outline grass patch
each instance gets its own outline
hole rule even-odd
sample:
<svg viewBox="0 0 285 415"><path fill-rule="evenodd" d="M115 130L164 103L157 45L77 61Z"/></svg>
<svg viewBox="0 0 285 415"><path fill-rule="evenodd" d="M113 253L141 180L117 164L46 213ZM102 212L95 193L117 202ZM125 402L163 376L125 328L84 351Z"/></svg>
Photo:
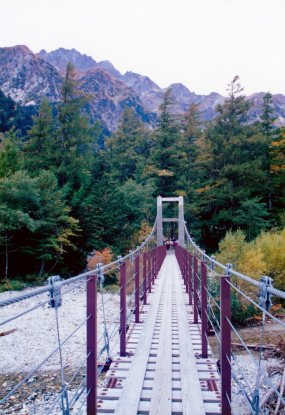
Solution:
<svg viewBox="0 0 285 415"><path fill-rule="evenodd" d="M38 286L42 284L47 280L48 276L44 276L40 277L37 275L29 275L25 276L25 281L21 280L13 279L5 281L0 281L0 293L2 293L6 291L20 291L26 288L31 287Z"/></svg>
<svg viewBox="0 0 285 415"><path fill-rule="evenodd" d="M3 292L12 290L19 291L27 287L28 285L27 283L19 280L10 280L12 281L2 282L0 284L0 293L4 293Z"/></svg>

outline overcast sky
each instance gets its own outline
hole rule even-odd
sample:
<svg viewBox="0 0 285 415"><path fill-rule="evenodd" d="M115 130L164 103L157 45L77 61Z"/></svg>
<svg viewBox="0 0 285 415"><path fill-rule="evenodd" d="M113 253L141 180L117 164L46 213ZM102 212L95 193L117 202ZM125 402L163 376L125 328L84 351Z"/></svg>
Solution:
<svg viewBox="0 0 285 415"><path fill-rule="evenodd" d="M18 44L25 44L34 52L44 49L50 51L59 47L74 48L93 57L96 61L109 60L123 73L129 70L148 76L162 87L177 82L182 82L192 91L201 94L207 94L213 91L226 95L227 84L238 73L246 94L263 91L285 94L285 0L0 0L0 46L12 46Z"/></svg>

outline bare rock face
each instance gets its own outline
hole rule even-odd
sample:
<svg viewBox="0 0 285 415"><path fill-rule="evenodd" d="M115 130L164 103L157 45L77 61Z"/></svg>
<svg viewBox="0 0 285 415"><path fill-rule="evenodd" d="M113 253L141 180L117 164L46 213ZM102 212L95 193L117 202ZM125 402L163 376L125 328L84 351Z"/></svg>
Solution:
<svg viewBox="0 0 285 415"><path fill-rule="evenodd" d="M81 54L81 53L74 49L68 50L70 49L60 48L56 50L49 53L42 49L37 55L52 65L62 74L65 72L67 64L71 62L77 70L83 72L91 69L98 68L102 69L109 73L114 77L119 79L123 78L122 77L121 73L113 66L111 62L107 61L96 62L93 58L85 54Z"/></svg>
<svg viewBox="0 0 285 415"><path fill-rule="evenodd" d="M17 46L6 48L0 48L0 88L6 96L10 96L14 101L22 105L31 105L38 104L43 97L48 97L51 102L56 102L60 100L61 77L53 66L34 54L25 46Z"/></svg>
<svg viewBox="0 0 285 415"><path fill-rule="evenodd" d="M274 111L274 115L276 118L275 124L278 126L282 126L285 125L285 96L281 94L276 94L272 96L272 98ZM249 117L251 121L260 120L260 116L262 111L263 99L265 92L259 92L261 93L256 93L248 97L252 105L249 111Z"/></svg>
<svg viewBox="0 0 285 415"><path fill-rule="evenodd" d="M74 49L69 50L62 48L56 50L49 53L42 49L37 55L38 56L56 68L60 73L64 73L66 69L68 63L70 62L80 71L84 71L93 68L97 67L96 61L91 57L80 53Z"/></svg>
<svg viewBox="0 0 285 415"><path fill-rule="evenodd" d="M153 114L148 113L143 106L140 99L130 87L129 87L123 82L115 78L108 72L99 68L89 70L82 74L81 78L79 79L80 89L91 96L90 109L90 114L93 121L99 120L106 126L109 131L114 131L118 124L120 118L125 107L129 107L133 109L141 119L147 123L153 119Z"/></svg>

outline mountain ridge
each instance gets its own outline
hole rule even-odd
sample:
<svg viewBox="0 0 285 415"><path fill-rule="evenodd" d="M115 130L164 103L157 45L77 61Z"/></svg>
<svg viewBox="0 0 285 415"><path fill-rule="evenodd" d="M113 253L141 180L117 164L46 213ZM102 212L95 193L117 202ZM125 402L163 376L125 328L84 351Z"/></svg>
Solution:
<svg viewBox="0 0 285 415"><path fill-rule="evenodd" d="M97 62L93 57L81 53L74 49L59 48L48 53L43 49L38 53L33 53L26 45L19 45L12 47L0 48L0 88L6 96L10 96L14 101L23 105L38 105L43 96L47 96L51 102L58 102L61 98L61 87L67 63L72 62L76 69L80 87L85 92L91 95L90 112L93 121L99 120L110 133L116 129L123 110L126 106L130 106L145 123L155 124L159 114L159 108L165 92L168 88L162 88L148 77L131 71L122 74L108 61ZM172 90L173 106L173 113L180 115L185 113L191 104L199 104L199 109L202 121L211 121L216 115L216 106L223 103L226 98L215 92L205 95L196 94L181 83L174 83L169 86ZM285 125L285 96L281 94L276 94L272 97L277 118L276 125ZM259 119L262 103L263 92L258 92L246 97L254 103L249 113L251 121Z"/></svg>

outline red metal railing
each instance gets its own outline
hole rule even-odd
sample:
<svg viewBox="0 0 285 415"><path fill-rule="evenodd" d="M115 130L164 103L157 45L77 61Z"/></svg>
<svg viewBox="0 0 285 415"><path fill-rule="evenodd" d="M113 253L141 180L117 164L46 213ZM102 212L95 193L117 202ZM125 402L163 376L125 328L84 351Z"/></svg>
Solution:
<svg viewBox="0 0 285 415"><path fill-rule="evenodd" d="M189 303L191 306L193 300L194 315L193 320L194 324L201 322L201 338L202 342L201 349L201 358L208 358L208 317L207 310L208 306L207 297L208 290L207 283L207 269L206 262L201 258L178 245L176 248L176 255L184 282L186 287L186 291L189 295ZM220 290L220 296L221 300L220 309L221 338L220 345L220 353L221 397L222 415L231 415L231 409L231 328L228 322L230 320L231 310L230 285L227 283L231 277L224 275L221 279Z"/></svg>
<svg viewBox="0 0 285 415"><path fill-rule="evenodd" d="M147 299L148 293L151 293L152 286L155 282L166 254L166 246L160 246L148 251L142 251L138 250L134 259L132 256L119 262L120 306L119 304L120 314L120 324L119 328L120 342L120 356L126 356L127 352L126 348L127 344L126 333L127 335L127 282L126 273L127 265L130 261L134 261L134 311L136 324L140 322L140 303L147 304ZM89 317L87 328L87 415L95 415L97 412L97 405L96 401L97 397L97 362L96 358L97 354L97 329L96 325L97 317L96 301L97 293L97 287L96 283L98 276L96 274L89 276L87 287L87 316Z"/></svg>

